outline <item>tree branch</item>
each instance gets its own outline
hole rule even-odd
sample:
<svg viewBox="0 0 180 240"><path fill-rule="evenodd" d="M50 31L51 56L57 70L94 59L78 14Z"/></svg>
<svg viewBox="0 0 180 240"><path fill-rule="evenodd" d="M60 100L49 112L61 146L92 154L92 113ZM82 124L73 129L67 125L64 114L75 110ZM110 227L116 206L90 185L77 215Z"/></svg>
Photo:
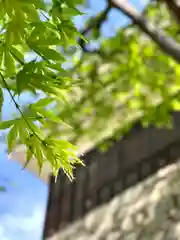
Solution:
<svg viewBox="0 0 180 240"><path fill-rule="evenodd" d="M158 29L150 23L138 12L134 6L130 4L127 0L109 0L111 5L122 12L132 20L136 25L154 41L160 48L162 50L168 55L172 57L176 62L180 63L180 44L179 44L172 38L164 34L164 32L159 29Z"/></svg>
<svg viewBox="0 0 180 240"><path fill-rule="evenodd" d="M165 3L169 9L173 16L177 22L179 25L180 23L180 4L178 4L179 0L164 0ZM163 2L162 0L158 0L160 3L160 1Z"/></svg>
<svg viewBox="0 0 180 240"><path fill-rule="evenodd" d="M94 17L90 20L88 26L86 26L86 28L81 31L81 34L84 36L89 33L92 29L95 29L100 30L100 28L103 23L107 18L109 11L110 13L111 8L112 7L108 4L106 8L100 13L98 17L94 18ZM84 40L82 39L79 40L79 45L80 45L84 52L88 52L89 50L86 49Z"/></svg>

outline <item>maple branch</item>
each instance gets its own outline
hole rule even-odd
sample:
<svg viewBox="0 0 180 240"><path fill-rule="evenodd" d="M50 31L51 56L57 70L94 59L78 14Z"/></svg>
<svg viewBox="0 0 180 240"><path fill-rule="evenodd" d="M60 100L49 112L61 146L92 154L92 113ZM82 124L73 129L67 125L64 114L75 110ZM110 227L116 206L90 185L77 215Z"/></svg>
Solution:
<svg viewBox="0 0 180 240"><path fill-rule="evenodd" d="M0 71L0 76L4 85L10 96L12 101L14 104L17 110L20 114L22 118L31 132L31 134L32 134L41 142L42 142L43 145L44 143L44 142L38 135L31 126L26 118L26 117L22 111L20 107L16 101L12 93L11 92L11 91L8 84L5 79L2 73Z"/></svg>

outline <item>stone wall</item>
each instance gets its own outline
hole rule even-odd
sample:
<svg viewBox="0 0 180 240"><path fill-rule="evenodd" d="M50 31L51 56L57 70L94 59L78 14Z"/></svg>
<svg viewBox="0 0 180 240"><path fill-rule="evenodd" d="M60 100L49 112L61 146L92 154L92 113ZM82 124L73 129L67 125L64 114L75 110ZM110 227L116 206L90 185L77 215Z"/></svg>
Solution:
<svg viewBox="0 0 180 240"><path fill-rule="evenodd" d="M51 240L153 240L176 240L180 239L180 162L178 162L161 169L155 174L144 181L139 183L113 198L109 203L105 204L94 210L93 210L80 220L61 231L58 234L51 238Z"/></svg>

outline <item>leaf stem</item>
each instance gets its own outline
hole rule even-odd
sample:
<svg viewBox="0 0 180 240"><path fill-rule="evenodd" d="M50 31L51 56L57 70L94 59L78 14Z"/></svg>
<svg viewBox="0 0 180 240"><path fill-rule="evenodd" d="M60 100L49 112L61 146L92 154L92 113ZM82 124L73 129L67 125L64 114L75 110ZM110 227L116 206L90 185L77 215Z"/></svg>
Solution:
<svg viewBox="0 0 180 240"><path fill-rule="evenodd" d="M11 55L23 66L24 66L24 62L17 57L12 51L10 51Z"/></svg>
<svg viewBox="0 0 180 240"><path fill-rule="evenodd" d="M0 71L0 75L5 86L5 87L7 90L16 108L19 112L23 119L27 125L29 129L32 133L35 137L36 136L37 139L44 144L44 142L33 129L26 118L20 107L17 103L12 93L11 92L9 87L4 77Z"/></svg>
<svg viewBox="0 0 180 240"><path fill-rule="evenodd" d="M50 21L50 20L41 10L40 14L48 21Z"/></svg>

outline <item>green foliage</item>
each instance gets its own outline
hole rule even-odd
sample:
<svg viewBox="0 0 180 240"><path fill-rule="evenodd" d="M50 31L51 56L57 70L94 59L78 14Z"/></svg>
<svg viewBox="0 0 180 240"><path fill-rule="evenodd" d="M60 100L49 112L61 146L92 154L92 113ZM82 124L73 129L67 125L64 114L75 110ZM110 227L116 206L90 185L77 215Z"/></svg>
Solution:
<svg viewBox="0 0 180 240"><path fill-rule="evenodd" d="M48 4L41 0L30 0L26 1L20 0L0 0L0 94L0 110L3 103L3 88L8 91L19 113L17 117L8 121L1 121L0 129L9 129L7 140L9 153L15 148L18 143L26 146L27 165L33 156L37 159L40 171L45 161L50 162L54 174L57 175L58 169L62 168L69 178L73 179L73 169L76 164L83 164L77 156L77 149L73 144L80 145L90 142L94 144L111 135L112 139L121 137L124 133L130 129L134 121L140 118L145 127L152 122L160 127L165 126L170 126L170 114L172 110L180 108L179 100L180 80L180 65L166 55L143 33L133 25L118 30L112 38L106 38L102 36L101 26L104 21L108 21L107 14L112 10L108 7L101 13L87 21L87 28L80 34L72 22L73 17L82 14L76 7L84 2L77 0L53 0ZM172 19L166 7L150 4L146 13L150 21L170 35L177 41L180 41L177 32L179 27ZM14 96L19 96L28 91L36 95L41 93L42 98L22 109L15 100ZM88 50L86 39L87 36L90 43L98 43L99 48L95 50ZM110 146L111 141L101 143L100 148L104 151ZM62 68L67 61L67 56L72 65L69 69Z"/></svg>
<svg viewBox="0 0 180 240"><path fill-rule="evenodd" d="M76 8L77 1L65 1L53 0L48 4L41 0L29 0L27 1L19 0L10 1L10 0L1 1L0 2L0 108L2 107L3 101L3 89L7 89L19 113L19 117L8 121L2 121L0 124L0 129L9 129L7 140L8 142L8 152L11 153L18 143L26 146L27 156L26 165L32 157L36 157L40 170L46 161L50 162L54 174L57 175L58 169L62 168L69 178L73 179L73 169L76 164L83 164L77 156L77 148L66 140L62 140L61 136L57 137L49 137L43 127L48 128L50 123L63 124L63 121L48 107L51 103L55 104L62 99L62 90L71 88L72 84L72 77L63 69L62 64L67 60L62 50L77 45L77 39L80 35L77 30L72 21L72 17L81 14ZM27 105L23 111L13 98L17 95L21 95L27 91L31 92L36 95L40 92L44 95L44 98L33 104Z"/></svg>
<svg viewBox="0 0 180 240"><path fill-rule="evenodd" d="M112 139L120 138L126 132L130 130L135 120L140 119L145 126L151 123L155 124L159 127L167 126L171 126L171 111L179 108L179 100L180 80L179 82L180 66L176 62L166 55L143 33L133 25L118 30L114 36L110 38L105 38L100 42L91 33L89 40L98 42L99 46L98 50L87 50L81 53L80 59L78 53L72 59L74 66L71 70L73 75L75 71L78 78L83 79L83 84L75 86L69 95L71 101L71 105L64 105L59 111L59 116L73 128L69 129L65 126L57 127L56 123L52 123L51 130L52 136L63 132L73 142L80 145L85 141L92 143L96 143L100 142L108 136ZM157 27L161 28L179 42L179 38L177 34L178 26L175 22L173 22L168 10L163 5L160 11L156 5L149 5L148 9L146 12L150 22L156 22ZM101 150L106 150L110 142L100 144Z"/></svg>

